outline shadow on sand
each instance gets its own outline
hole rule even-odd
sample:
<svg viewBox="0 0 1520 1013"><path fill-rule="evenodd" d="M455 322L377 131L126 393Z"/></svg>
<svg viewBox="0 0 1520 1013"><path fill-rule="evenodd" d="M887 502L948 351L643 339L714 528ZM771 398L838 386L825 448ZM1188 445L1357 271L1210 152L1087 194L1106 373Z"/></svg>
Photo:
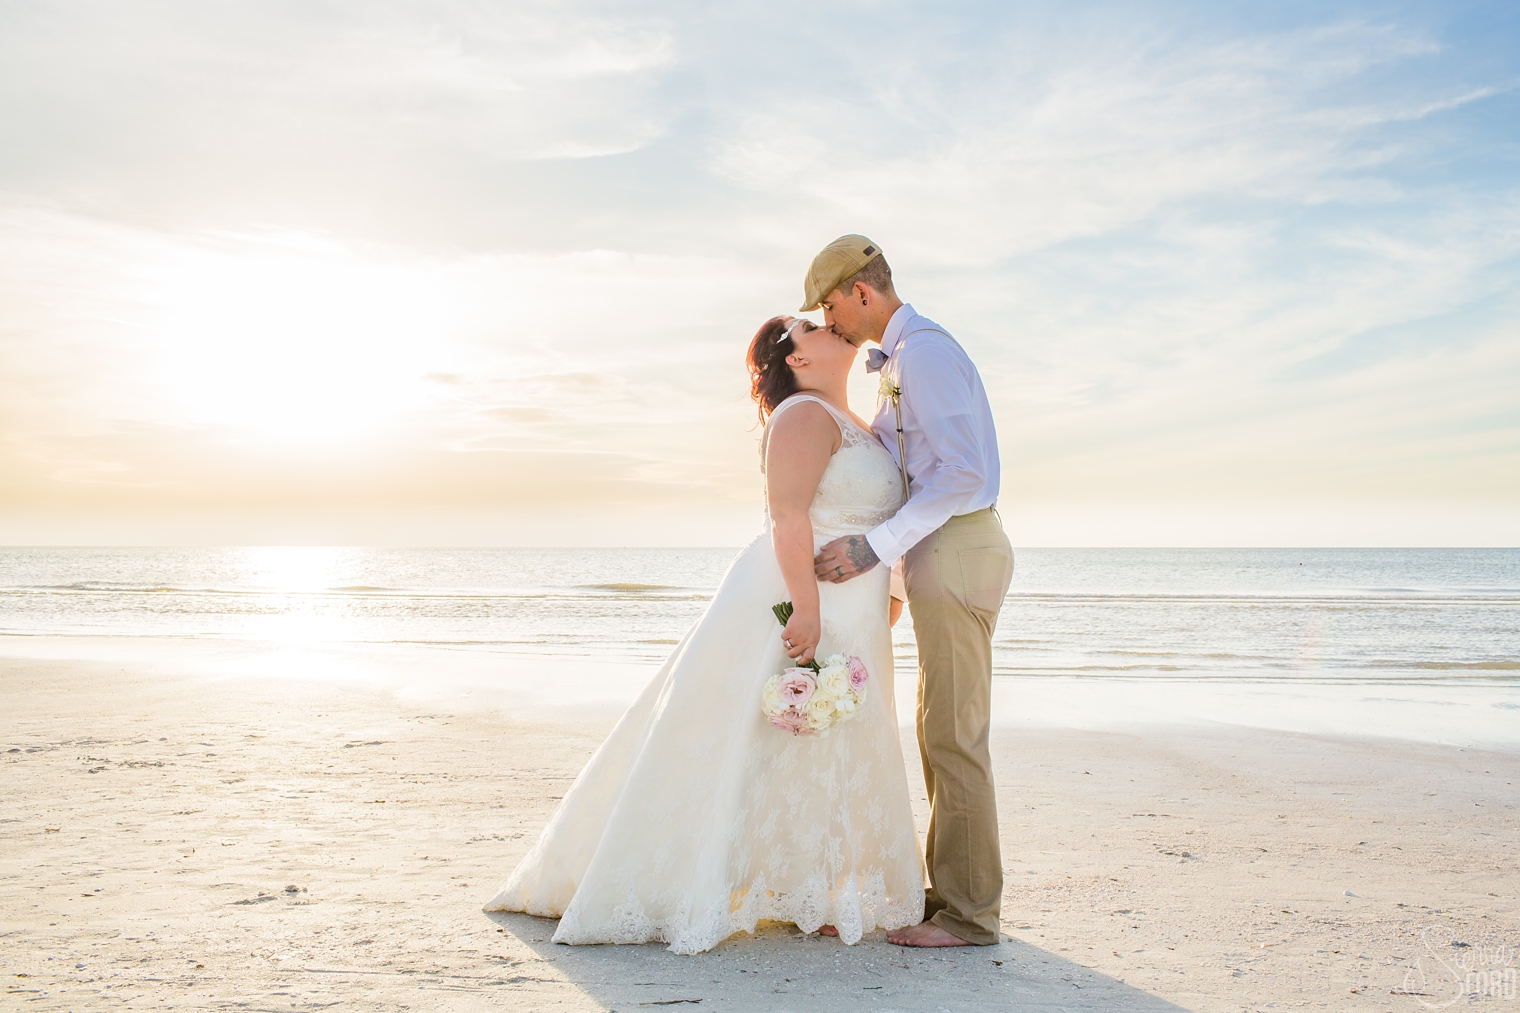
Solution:
<svg viewBox="0 0 1520 1013"><path fill-rule="evenodd" d="M662 1008L714 1011L907 1011L927 1013L998 1010L1041 1011L1124 1011L1128 1013L1162 1013L1183 1008L1024 942L1007 939L996 946L914 951L888 944L882 932L871 933L853 947L822 936L803 936L790 924L764 923L755 935L735 935L708 953L692 957L671 954L660 945L570 947L550 943L556 921L514 914L488 914L499 930L555 969L553 975L604 1009L623 1011Z"/></svg>

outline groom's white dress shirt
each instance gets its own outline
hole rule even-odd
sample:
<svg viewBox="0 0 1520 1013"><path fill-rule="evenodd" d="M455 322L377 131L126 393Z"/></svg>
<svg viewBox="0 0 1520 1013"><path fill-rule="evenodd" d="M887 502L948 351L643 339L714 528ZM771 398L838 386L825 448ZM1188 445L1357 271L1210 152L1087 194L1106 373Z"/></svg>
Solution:
<svg viewBox="0 0 1520 1013"><path fill-rule="evenodd" d="M991 507L998 497L1000 478L998 447L992 413L979 374L964 350L945 330L904 304L892 315L880 342L886 360L880 374L899 387L910 498L897 514L865 535L882 564L890 565L952 517ZM873 429L896 461L898 448L894 407L887 397L879 396Z"/></svg>

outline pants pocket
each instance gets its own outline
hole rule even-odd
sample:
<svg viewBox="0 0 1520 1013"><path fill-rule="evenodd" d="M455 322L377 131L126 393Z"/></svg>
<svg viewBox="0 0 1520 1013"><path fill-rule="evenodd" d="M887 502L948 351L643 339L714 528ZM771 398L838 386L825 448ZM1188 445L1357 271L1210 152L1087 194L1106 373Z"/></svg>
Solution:
<svg viewBox="0 0 1520 1013"><path fill-rule="evenodd" d="M1002 546L959 549L959 560L967 604L972 610L996 618L1011 582L1013 568L1013 554L1011 548Z"/></svg>

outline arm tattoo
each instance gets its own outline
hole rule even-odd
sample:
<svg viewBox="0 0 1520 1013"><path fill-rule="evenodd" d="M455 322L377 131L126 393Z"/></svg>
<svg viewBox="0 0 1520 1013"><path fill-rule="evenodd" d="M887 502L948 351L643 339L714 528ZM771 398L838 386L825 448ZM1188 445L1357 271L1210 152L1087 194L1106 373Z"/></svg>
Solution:
<svg viewBox="0 0 1520 1013"><path fill-rule="evenodd" d="M849 537L847 541L846 556L854 567L859 571L863 572L879 562L879 558L865 538L857 535Z"/></svg>

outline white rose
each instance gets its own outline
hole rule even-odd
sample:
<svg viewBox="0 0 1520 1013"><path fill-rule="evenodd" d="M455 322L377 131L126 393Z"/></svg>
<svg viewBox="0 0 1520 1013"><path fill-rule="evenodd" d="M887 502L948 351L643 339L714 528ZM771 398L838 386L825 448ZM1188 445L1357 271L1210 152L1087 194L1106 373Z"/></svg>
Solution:
<svg viewBox="0 0 1520 1013"><path fill-rule="evenodd" d="M803 712L807 717L809 726L818 729L826 727L831 723L834 710L834 701L820 695L816 695L803 706Z"/></svg>
<svg viewBox="0 0 1520 1013"><path fill-rule="evenodd" d="M848 668L844 664L838 665L829 665L823 668L816 677L819 689L832 698L836 699L845 695L850 691Z"/></svg>
<svg viewBox="0 0 1520 1013"><path fill-rule="evenodd" d="M762 694L762 708L767 713L778 713L786 708L787 704L782 700L777 691L778 676L772 676L765 685Z"/></svg>

